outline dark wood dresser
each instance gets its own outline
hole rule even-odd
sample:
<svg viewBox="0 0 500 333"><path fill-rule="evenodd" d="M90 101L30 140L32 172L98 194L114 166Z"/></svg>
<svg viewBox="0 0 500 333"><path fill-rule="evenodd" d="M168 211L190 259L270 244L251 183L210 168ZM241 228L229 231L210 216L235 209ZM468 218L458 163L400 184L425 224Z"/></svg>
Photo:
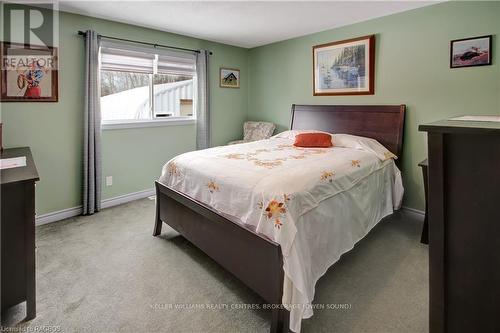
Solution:
<svg viewBox="0 0 500 333"><path fill-rule="evenodd" d="M35 182L40 180L29 147L6 149L1 153L1 158L8 158L26 156L26 166L0 170L1 194L1 312L26 300L26 319L33 319L36 315L35 282Z"/></svg>
<svg viewBox="0 0 500 333"><path fill-rule="evenodd" d="M430 297L430 332L500 332L500 122L470 122L446 120L426 125L420 125L419 130L428 132L428 193Z"/></svg>

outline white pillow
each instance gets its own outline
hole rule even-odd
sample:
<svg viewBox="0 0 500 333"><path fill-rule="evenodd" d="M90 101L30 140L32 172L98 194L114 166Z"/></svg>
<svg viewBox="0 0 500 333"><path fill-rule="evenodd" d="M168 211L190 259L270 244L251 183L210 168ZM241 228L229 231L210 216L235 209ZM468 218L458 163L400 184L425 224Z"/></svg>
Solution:
<svg viewBox="0 0 500 333"><path fill-rule="evenodd" d="M390 159L397 159L397 156L392 153L376 140L375 139L352 135L344 134L332 134L334 146L341 147L357 149L374 153L380 160L384 161Z"/></svg>
<svg viewBox="0 0 500 333"><path fill-rule="evenodd" d="M332 135L332 134L327 132L315 130L287 130L273 136L273 138L291 139L294 140L296 136L297 135L303 133L323 133Z"/></svg>
<svg viewBox="0 0 500 333"><path fill-rule="evenodd" d="M364 137L346 134L332 134L327 132L315 130L286 130L272 137L275 138L289 139L294 140L296 135L303 133L321 133L330 134L332 137L332 143L334 147L339 147L357 149L373 153L382 161L390 159L397 159L397 156L392 153L376 140L371 138Z"/></svg>

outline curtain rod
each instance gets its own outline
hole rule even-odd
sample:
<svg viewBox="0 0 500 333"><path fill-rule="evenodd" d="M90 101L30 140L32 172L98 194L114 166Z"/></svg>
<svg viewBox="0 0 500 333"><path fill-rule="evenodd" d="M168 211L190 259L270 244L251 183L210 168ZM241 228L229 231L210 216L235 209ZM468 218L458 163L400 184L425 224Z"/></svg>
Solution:
<svg viewBox="0 0 500 333"><path fill-rule="evenodd" d="M98 36L103 38L115 40L128 42L152 46L156 48L157 47L168 48L183 51L193 52L196 53L200 53L200 50L191 49L172 46L165 45L146 42L127 39L109 36L102 35L98 34ZM78 35L86 36L86 32L84 31L78 31ZM210 50L209 55L213 54Z"/></svg>

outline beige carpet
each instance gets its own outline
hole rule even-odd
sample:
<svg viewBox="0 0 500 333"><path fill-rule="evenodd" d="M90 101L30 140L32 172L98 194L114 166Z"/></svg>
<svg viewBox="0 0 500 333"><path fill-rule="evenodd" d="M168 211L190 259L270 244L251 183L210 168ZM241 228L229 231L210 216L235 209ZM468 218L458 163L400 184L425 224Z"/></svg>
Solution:
<svg viewBox="0 0 500 333"><path fill-rule="evenodd" d="M151 237L154 212L154 201L146 199L104 210L94 216L73 218L37 228L37 317L29 322L20 322L24 314L24 305L13 308L3 316L4 326L15 326L19 329L54 329L60 332L265 332L269 330L270 312L263 310L201 309L208 304L214 307L236 304L260 304L261 299L205 255L169 228L164 226L162 237ZM315 303L326 305L324 310L316 310L314 317L303 321L303 332L428 332L428 248L419 243L421 222L411 214L397 213L373 229L371 233L326 273L317 285ZM326 309L329 304L350 304L348 309Z"/></svg>

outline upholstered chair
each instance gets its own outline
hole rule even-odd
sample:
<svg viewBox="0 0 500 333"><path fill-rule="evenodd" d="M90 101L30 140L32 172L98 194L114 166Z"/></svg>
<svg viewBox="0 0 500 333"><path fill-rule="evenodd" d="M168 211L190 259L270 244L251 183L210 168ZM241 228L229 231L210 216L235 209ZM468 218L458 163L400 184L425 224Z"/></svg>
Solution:
<svg viewBox="0 0 500 333"><path fill-rule="evenodd" d="M227 144L236 144L249 142L266 139L270 138L274 132L276 127L274 123L264 122L246 121L243 126L244 134L243 140L232 141Z"/></svg>

